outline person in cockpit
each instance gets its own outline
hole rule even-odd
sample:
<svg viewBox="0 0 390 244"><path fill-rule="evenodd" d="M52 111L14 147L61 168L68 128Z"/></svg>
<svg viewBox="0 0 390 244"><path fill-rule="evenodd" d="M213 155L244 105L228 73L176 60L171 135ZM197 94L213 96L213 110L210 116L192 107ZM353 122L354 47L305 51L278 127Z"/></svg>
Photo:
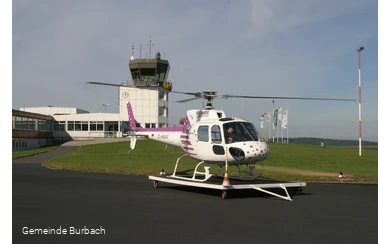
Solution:
<svg viewBox="0 0 390 244"><path fill-rule="evenodd" d="M231 125L226 131L225 135L225 139L226 143L231 143L237 141L237 136L236 136L234 128Z"/></svg>

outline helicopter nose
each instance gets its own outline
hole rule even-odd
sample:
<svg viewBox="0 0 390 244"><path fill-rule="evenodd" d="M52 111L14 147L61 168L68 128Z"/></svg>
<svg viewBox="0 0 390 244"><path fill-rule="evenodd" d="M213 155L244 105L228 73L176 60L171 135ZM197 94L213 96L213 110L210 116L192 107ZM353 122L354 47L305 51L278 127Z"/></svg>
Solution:
<svg viewBox="0 0 390 244"><path fill-rule="evenodd" d="M268 145L265 143L261 143L261 149L263 150L260 150L260 154L263 159L266 159L269 155L270 151Z"/></svg>
<svg viewBox="0 0 390 244"><path fill-rule="evenodd" d="M230 154L235 160L240 161L241 161L245 159L245 155L244 151L240 148L235 147L231 147L230 149L229 147L229 152Z"/></svg>
<svg viewBox="0 0 390 244"><path fill-rule="evenodd" d="M251 144L251 143L247 145L245 144L244 144L246 152L245 156L246 155L248 159L254 159L256 158L261 159L265 159L268 157L269 153L269 149L267 144L262 142L256 142L258 143Z"/></svg>

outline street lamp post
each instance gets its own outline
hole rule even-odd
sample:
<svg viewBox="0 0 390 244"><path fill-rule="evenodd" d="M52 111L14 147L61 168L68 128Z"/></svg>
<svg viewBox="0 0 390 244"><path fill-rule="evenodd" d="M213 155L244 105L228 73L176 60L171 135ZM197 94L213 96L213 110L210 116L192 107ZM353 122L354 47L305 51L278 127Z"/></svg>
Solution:
<svg viewBox="0 0 390 244"><path fill-rule="evenodd" d="M364 49L364 47L359 47L361 48L357 49L358 55L358 71L359 89L359 107L358 105L359 111L359 156L361 156L362 152L362 116L361 112L362 108L361 103L361 51L365 50Z"/></svg>
<svg viewBox="0 0 390 244"><path fill-rule="evenodd" d="M106 110L107 106L111 105L109 104L103 104L103 105L105 108L105 112L106 114Z"/></svg>

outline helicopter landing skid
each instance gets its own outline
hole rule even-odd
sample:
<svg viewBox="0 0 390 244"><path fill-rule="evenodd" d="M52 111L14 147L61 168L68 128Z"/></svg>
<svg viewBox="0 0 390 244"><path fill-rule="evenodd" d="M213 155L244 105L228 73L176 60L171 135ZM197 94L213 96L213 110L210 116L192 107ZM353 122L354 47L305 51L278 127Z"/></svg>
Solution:
<svg viewBox="0 0 390 244"><path fill-rule="evenodd" d="M204 163L204 161L200 161L202 162L198 163L194 170L193 176L190 179L194 181L200 182L204 182L211 178L214 175L210 174L210 167L206 166L204 166L204 172L198 171L198 167L202 164ZM188 155L189 154L185 154L181 156L177 160L173 174L167 177L178 179L184 179L188 180L190 178L181 176L176 175L177 168L181 158ZM204 177L203 179L198 177L196 177L200 175L204 175Z"/></svg>

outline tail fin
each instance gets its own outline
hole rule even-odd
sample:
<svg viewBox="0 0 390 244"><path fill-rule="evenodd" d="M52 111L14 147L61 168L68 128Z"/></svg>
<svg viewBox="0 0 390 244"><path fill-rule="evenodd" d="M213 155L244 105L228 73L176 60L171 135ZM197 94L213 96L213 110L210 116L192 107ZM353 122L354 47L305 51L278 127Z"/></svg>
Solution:
<svg viewBox="0 0 390 244"><path fill-rule="evenodd" d="M136 123L134 115L130 102L128 104L127 102L128 115L129 125L131 130L135 130L136 128Z"/></svg>

